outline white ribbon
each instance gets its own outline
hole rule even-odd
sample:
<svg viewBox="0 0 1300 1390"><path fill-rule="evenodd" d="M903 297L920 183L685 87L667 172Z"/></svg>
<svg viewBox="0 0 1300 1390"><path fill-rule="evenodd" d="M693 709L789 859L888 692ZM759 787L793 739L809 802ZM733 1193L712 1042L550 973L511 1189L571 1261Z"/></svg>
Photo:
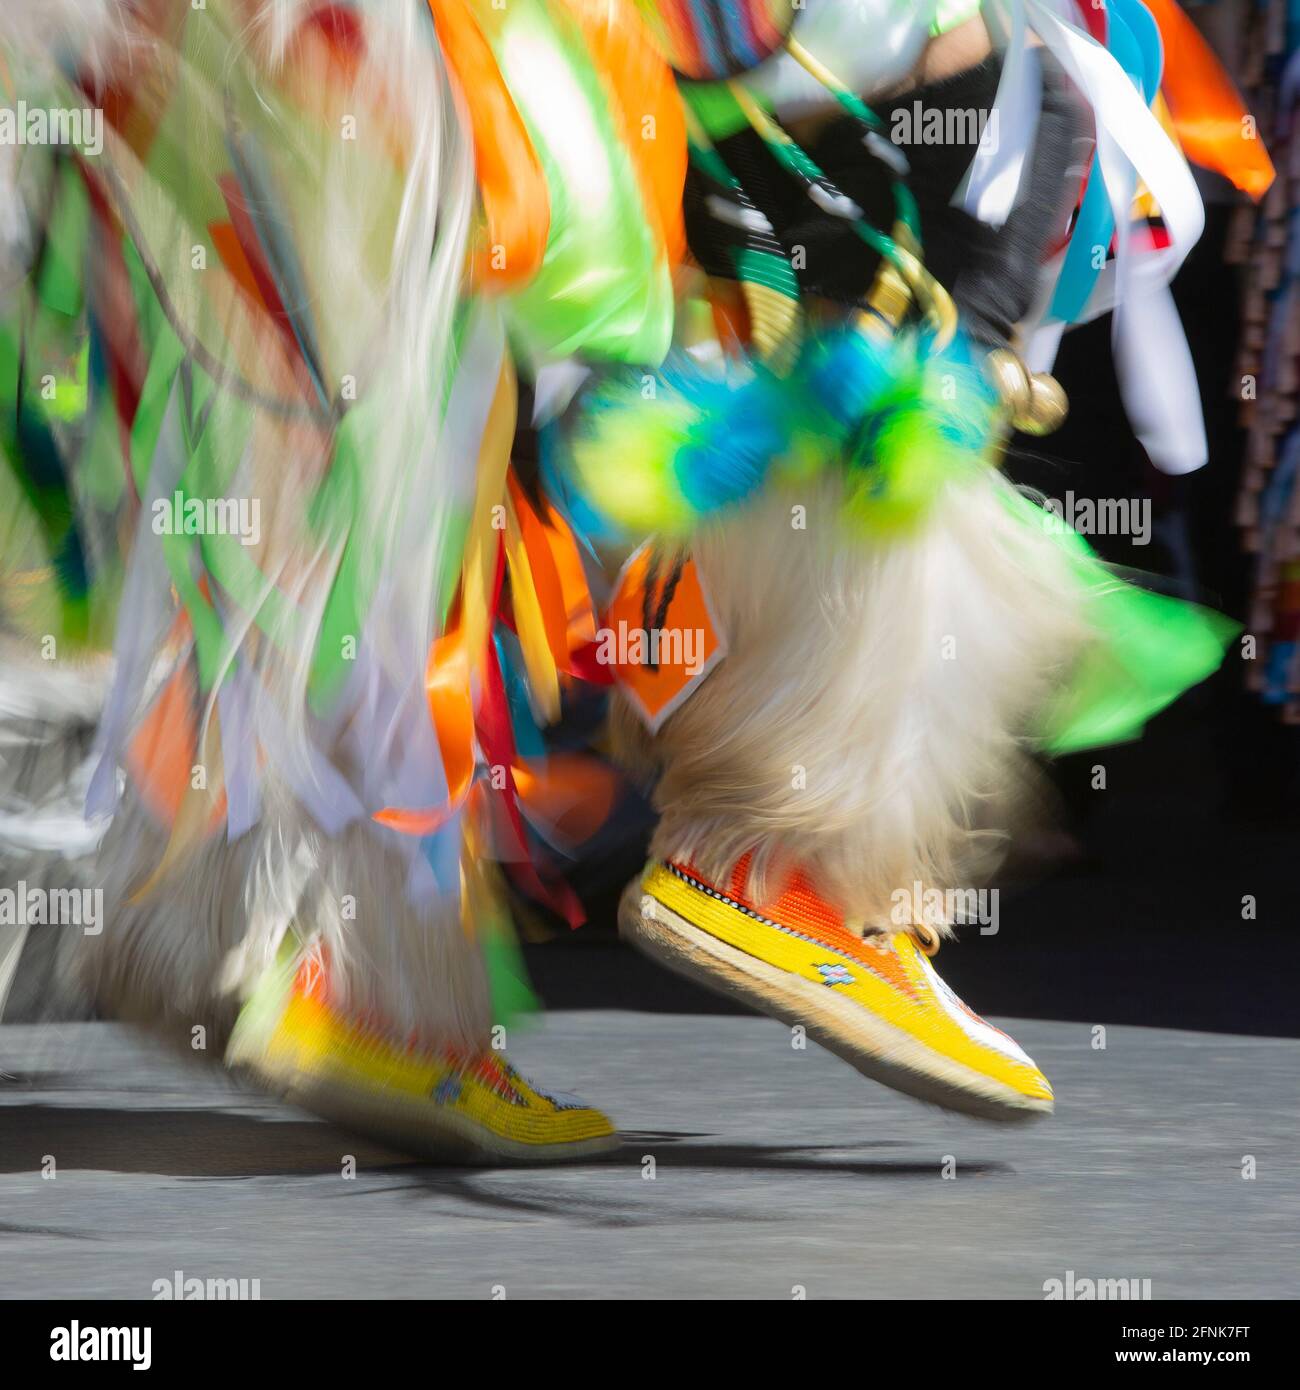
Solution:
<svg viewBox="0 0 1300 1390"><path fill-rule="evenodd" d="M1041 106L1041 70L1026 50L1026 18L1023 4L1012 3L1008 14L1007 0L986 0L983 9L985 20L996 40L1005 42L1005 55L993 108L988 116L975 157L953 202L990 226L1001 227L1013 209L1036 132Z"/></svg>
<svg viewBox="0 0 1300 1390"><path fill-rule="evenodd" d="M1061 14L1074 13L1072 0L985 0L985 13L1008 40L1006 65L1015 75L999 88L998 102L1023 103L1028 76L1024 68L1026 31L1036 35L1087 99L1094 113L1098 161L1116 227L1113 340L1124 403L1134 430L1155 465L1170 473L1189 472L1206 462L1206 440L1194 367L1167 285L1202 232L1205 217L1198 190L1187 164L1121 66L1103 46ZM1158 203L1169 239L1168 247L1137 251L1132 244L1131 205L1139 179ZM1007 216L1016 194L998 179L997 155L992 154L972 174L968 188L978 200L978 214L986 220ZM1094 301L1094 313L1105 306Z"/></svg>

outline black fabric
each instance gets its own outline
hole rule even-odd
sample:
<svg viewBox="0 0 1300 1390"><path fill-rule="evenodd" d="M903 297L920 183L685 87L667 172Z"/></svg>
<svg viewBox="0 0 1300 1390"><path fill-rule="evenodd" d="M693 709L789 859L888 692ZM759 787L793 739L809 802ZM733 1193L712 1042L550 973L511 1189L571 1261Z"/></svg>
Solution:
<svg viewBox="0 0 1300 1390"><path fill-rule="evenodd" d="M993 229L950 203L977 149L979 130L968 121L970 139L926 144L924 127L909 119L917 110L989 111L995 102L1001 59L993 57L944 81L928 84L875 107L888 132L913 137L892 141L912 165L907 181L918 204L925 260L930 272L952 292L973 336L991 346L1006 343L1015 323L1029 310L1035 279L1024 268L1035 263L1052 230L1060 225L1065 202L1078 189L1077 173L1069 180L1073 150L1084 128L1082 112L1055 60L1046 58L1042 112L1022 199L1003 228ZM756 133L747 129L717 142L717 149L769 222L791 262L803 293L851 305L858 305L871 285L880 257L844 220L821 211L810 201L802 185L782 168ZM827 124L805 148L836 188L856 201L872 225L887 233L896 219L889 168L864 147L862 126L846 115ZM726 248L735 235L712 218L706 201L709 189L697 170L688 175L684 207L691 251L710 275L734 276Z"/></svg>
<svg viewBox="0 0 1300 1390"><path fill-rule="evenodd" d="M1037 265L1048 242L1065 228L1093 149L1092 127L1086 107L1055 59L1040 48L1027 56L1041 63L1043 76L1041 109L1021 198L995 236L972 241L955 279L948 282L970 335L994 347L1007 344L1016 323L1029 313L1037 287L1037 277L1026 270Z"/></svg>

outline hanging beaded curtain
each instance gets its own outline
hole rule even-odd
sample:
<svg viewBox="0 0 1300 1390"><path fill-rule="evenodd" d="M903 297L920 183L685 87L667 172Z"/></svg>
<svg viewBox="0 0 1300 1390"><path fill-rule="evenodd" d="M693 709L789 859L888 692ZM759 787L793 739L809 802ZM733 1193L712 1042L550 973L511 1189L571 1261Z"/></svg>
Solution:
<svg viewBox="0 0 1300 1390"><path fill-rule="evenodd" d="M1300 142L1296 117L1299 110L1293 85L1278 78L1293 68L1300 45L1300 33L1284 0L1267 0L1242 15L1238 76L1281 175L1260 205L1243 204L1236 213L1227 249L1228 262L1243 265L1243 313L1233 390L1239 397L1245 456L1235 516L1247 551L1255 559L1247 623L1260 645L1257 660L1246 663L1248 684L1289 723L1300 724L1300 217Z"/></svg>

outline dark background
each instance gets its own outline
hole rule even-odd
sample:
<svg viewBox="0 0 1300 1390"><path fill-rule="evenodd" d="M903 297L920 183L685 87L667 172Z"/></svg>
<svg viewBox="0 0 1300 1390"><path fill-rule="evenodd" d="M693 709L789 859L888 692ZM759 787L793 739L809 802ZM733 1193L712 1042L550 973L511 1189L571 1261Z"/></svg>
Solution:
<svg viewBox="0 0 1300 1390"><path fill-rule="evenodd" d="M1052 771L1063 802L1062 836L1009 868L1000 883L999 932L984 937L972 926L943 948L939 963L946 980L981 1013L1300 1037L1300 1011L1294 1003L1300 942L1294 896L1300 863L1300 732L1246 690L1239 650L1233 647L1219 673L1153 721L1139 742L1062 759ZM1099 498L1152 497L1153 543L1133 547L1125 537L1089 538L1107 559L1167 578L1168 586L1245 622L1251 570L1232 519L1242 452L1232 388L1239 317L1239 273L1222 260L1230 207L1210 203L1205 234L1175 281L1175 293L1199 375L1211 454L1207 469L1173 480L1152 469L1127 425L1111 363L1109 317L1067 334L1056 369L1072 401L1069 422L1048 440L1020 440L1007 471L1049 494ZM534 984L548 1007L618 1007L686 1012L743 1012L741 1008L668 974L617 942L616 911L621 888L641 869L652 819L647 807L633 804L589 846L570 874L591 919L575 933L551 923L531 932L548 938L524 947ZM1091 790L1091 767L1106 766L1107 788ZM1242 920L1245 895L1255 897L1256 920Z"/></svg>

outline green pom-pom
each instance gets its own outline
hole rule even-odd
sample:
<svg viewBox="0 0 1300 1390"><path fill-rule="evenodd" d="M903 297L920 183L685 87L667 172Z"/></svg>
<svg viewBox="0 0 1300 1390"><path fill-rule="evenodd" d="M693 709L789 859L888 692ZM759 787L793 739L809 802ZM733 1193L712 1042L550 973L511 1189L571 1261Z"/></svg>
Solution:
<svg viewBox="0 0 1300 1390"><path fill-rule="evenodd" d="M876 534L902 533L915 527L930 511L938 494L952 476L952 445L944 439L933 418L920 406L909 406L894 410L875 434L872 464L851 473L844 506L851 519Z"/></svg>
<svg viewBox="0 0 1300 1390"><path fill-rule="evenodd" d="M894 386L879 402L872 421L859 437L847 470L844 511L851 524L875 536L907 533L923 522L948 484L979 463L987 436L987 407L982 393L963 390L954 398L944 391L945 376L928 366Z"/></svg>
<svg viewBox="0 0 1300 1390"><path fill-rule="evenodd" d="M678 483L674 462L698 421L698 413L690 402L661 394L655 401L638 409L639 398L623 401L602 400L590 414L572 443L572 462L579 487L590 504L605 517L632 534L684 535L692 530L698 518Z"/></svg>

